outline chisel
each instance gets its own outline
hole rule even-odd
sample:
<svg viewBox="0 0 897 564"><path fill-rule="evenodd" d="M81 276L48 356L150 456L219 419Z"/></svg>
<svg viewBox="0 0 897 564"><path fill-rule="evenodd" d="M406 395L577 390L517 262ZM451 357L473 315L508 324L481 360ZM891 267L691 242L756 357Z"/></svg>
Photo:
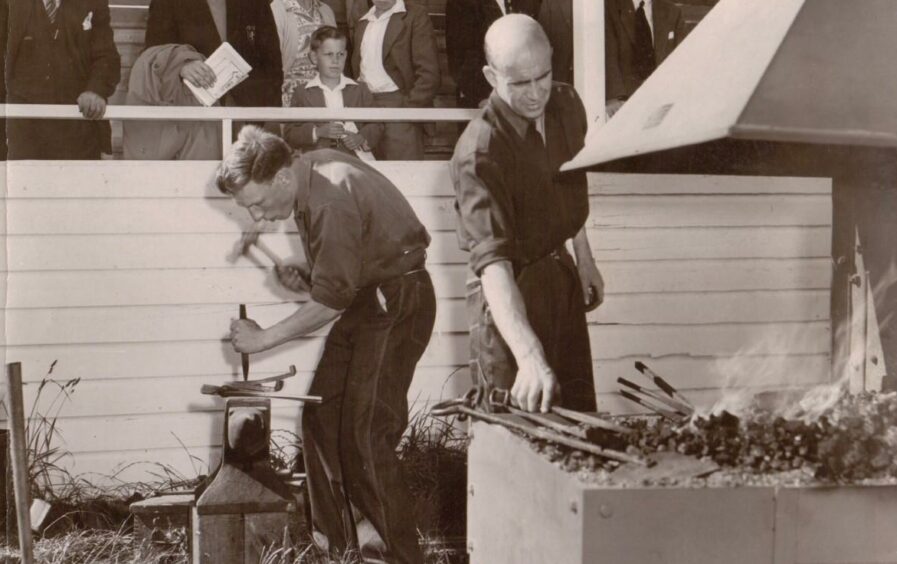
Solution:
<svg viewBox="0 0 897 564"><path fill-rule="evenodd" d="M241 353L241 363L243 380L246 381L248 380L249 370L249 353ZM239 304L239 319L243 320L247 319L247 312L245 304Z"/></svg>

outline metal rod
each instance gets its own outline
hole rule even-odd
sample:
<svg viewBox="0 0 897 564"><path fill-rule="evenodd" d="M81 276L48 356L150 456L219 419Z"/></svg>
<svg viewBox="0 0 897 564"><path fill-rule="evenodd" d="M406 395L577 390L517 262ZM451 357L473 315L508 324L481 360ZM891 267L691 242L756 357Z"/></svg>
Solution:
<svg viewBox="0 0 897 564"><path fill-rule="evenodd" d="M646 466L650 463L645 459L617 451L602 448L588 442L524 424L495 415L483 412L464 406L457 406L455 410L470 417L516 430L532 437L584 451L606 458L624 462L630 462Z"/></svg>
<svg viewBox="0 0 897 564"><path fill-rule="evenodd" d="M571 435L583 440L587 439L587 434L584 429L576 425L561 423L546 418L545 414L537 413L533 413L511 406L506 406L510 413L519 416L532 422L535 424L543 426L560 433Z"/></svg>
<svg viewBox="0 0 897 564"><path fill-rule="evenodd" d="M650 403L639 397L625 390L619 390L619 394L625 398L658 414L669 419L676 421L680 421L680 416L673 412Z"/></svg>
<svg viewBox="0 0 897 564"><path fill-rule="evenodd" d="M290 365L288 371L285 373L273 376L257 379L252 381L252 383L265 383L275 381L281 381L289 377L295 376L297 372L295 365Z"/></svg>
<svg viewBox="0 0 897 564"><path fill-rule="evenodd" d="M243 380L246 381L248 380L249 370L249 357L248 353L241 353L241 364ZM247 312L245 304L239 304L239 319L243 320L247 319Z"/></svg>
<svg viewBox="0 0 897 564"><path fill-rule="evenodd" d="M643 387L622 377L618 377L617 382L634 390L654 400L664 404L682 415L690 415L692 411L691 408L674 399L665 396L655 391Z"/></svg>
<svg viewBox="0 0 897 564"><path fill-rule="evenodd" d="M278 395L274 393L248 390L229 389L221 389L222 387L207 385L203 385L200 392L207 395L217 395L224 398L243 397L255 397L296 401L315 404L321 404L323 400L320 396L288 396Z"/></svg>
<svg viewBox="0 0 897 564"><path fill-rule="evenodd" d="M599 417L558 406L552 406L551 411L558 415L577 422L593 427L624 434L630 434L634 431L630 429L605 420Z"/></svg>
<svg viewBox="0 0 897 564"><path fill-rule="evenodd" d="M686 405L692 410L694 410L694 405L684 396L680 393L671 385L642 362L636 360L635 364L635 368L644 375L650 377L656 385L671 397L676 399Z"/></svg>
<svg viewBox="0 0 897 564"><path fill-rule="evenodd" d="M30 519L29 478L27 468L27 448L25 428L25 413L22 387L21 364L17 362L7 365L7 375L6 379L10 421L10 450L16 509L21 560L22 564L30 564L34 563L33 546L33 540Z"/></svg>

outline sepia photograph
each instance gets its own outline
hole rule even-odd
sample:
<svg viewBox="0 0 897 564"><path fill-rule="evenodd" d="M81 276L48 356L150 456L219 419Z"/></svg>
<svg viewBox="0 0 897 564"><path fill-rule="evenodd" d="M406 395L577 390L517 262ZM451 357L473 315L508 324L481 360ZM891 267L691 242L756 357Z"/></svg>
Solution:
<svg viewBox="0 0 897 564"><path fill-rule="evenodd" d="M0 311L0 563L70 564L897 564L897 95L897 3L893 0L0 0L0 264L3 307Z"/></svg>

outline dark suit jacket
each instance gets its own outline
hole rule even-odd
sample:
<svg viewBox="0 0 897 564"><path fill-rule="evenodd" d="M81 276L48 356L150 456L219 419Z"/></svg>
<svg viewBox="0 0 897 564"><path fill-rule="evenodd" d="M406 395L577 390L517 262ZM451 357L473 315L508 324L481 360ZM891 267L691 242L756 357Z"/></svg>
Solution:
<svg viewBox="0 0 897 564"><path fill-rule="evenodd" d="M437 49L433 27L426 9L406 2L406 12L394 14L388 22L383 47L383 62L386 72L399 88L405 99L405 105L409 107L422 107L431 106L440 84L440 74ZM368 21L362 20L356 23L355 32L356 39L352 59L352 67L356 80L360 74L361 46Z"/></svg>
<svg viewBox="0 0 897 564"><path fill-rule="evenodd" d="M107 0L67 0L61 3L57 17L65 37L66 45L74 56L77 74L84 80L82 91L91 91L107 98L113 94L120 78L120 57L116 49L110 24L110 14ZM28 26L27 18L32 14L31 0L2 0L0 7L0 38L4 47L4 76L7 92L15 91L10 79L14 71L42 74L40 69L16 69L17 52ZM85 31L82 24L91 12L91 28Z"/></svg>
<svg viewBox="0 0 897 564"><path fill-rule="evenodd" d="M240 106L281 106L281 93L283 73L279 38L268 0L226 0L227 40L252 68L249 77L231 91L234 102ZM145 47L172 43L189 45L207 57L222 43L206 0L152 0L149 9Z"/></svg>
<svg viewBox="0 0 897 564"><path fill-rule="evenodd" d="M465 107L477 107L478 103L488 97L492 89L484 77L482 69L486 62L484 47L484 40L486 32L493 22L503 15L495 0L448 0L446 4L446 48L449 70L457 84L460 106ZM509 0L509 13L525 13L534 18L538 16L542 0ZM558 1L550 0L546 3Z"/></svg>
<svg viewBox="0 0 897 564"><path fill-rule="evenodd" d="M107 0L67 0L61 3L57 17L68 48L75 62L75 71L82 83L78 88L80 92L91 91L107 99L113 94L120 78L120 56L116 48L110 23L110 14ZM2 49L4 86L2 94L5 100L8 95L15 92L15 85L10 81L14 72L36 75L43 74L41 69L20 69L15 66L19 47L24 37L33 11L30 0L0 0L0 44ZM110 128L107 121L101 121L96 124L103 149L109 150ZM83 30L83 23L91 12L91 29Z"/></svg>
<svg viewBox="0 0 897 564"><path fill-rule="evenodd" d="M289 144L304 151L309 150L327 148L333 148L329 139L320 139L314 145L312 133L316 123L312 122L301 123L293 122L286 125L284 129L284 137ZM344 107L374 107L373 96L365 84L348 84L343 91L343 101ZM324 95L320 88L300 86L294 91L290 107L325 107ZM357 123L357 127L372 149L379 143L383 130L383 123ZM350 152L340 145L338 149Z"/></svg>
<svg viewBox="0 0 897 564"><path fill-rule="evenodd" d="M573 33L572 0L551 0L542 2L538 20L548 37L552 47L552 62L553 80L570 84L573 84Z"/></svg>
<svg viewBox="0 0 897 564"><path fill-rule="evenodd" d="M605 0L605 50L606 72L606 99L629 98L641 84L641 80L634 71L633 64L635 33L635 9L631 0ZM677 6L665 0L653 0L653 19L655 59L657 66L668 56L679 42L681 11Z"/></svg>

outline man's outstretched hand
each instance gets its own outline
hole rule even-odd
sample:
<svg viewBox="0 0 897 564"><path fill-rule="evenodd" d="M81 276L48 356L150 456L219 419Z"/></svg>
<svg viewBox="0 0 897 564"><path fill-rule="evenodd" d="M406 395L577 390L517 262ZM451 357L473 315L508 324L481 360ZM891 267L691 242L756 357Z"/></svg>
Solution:
<svg viewBox="0 0 897 564"><path fill-rule="evenodd" d="M547 414L550 410L552 403L557 399L560 389L556 376L548 365L540 351L534 351L521 359L518 359L518 370L514 384L511 390L511 396L516 404L522 409L532 412L540 411Z"/></svg>

